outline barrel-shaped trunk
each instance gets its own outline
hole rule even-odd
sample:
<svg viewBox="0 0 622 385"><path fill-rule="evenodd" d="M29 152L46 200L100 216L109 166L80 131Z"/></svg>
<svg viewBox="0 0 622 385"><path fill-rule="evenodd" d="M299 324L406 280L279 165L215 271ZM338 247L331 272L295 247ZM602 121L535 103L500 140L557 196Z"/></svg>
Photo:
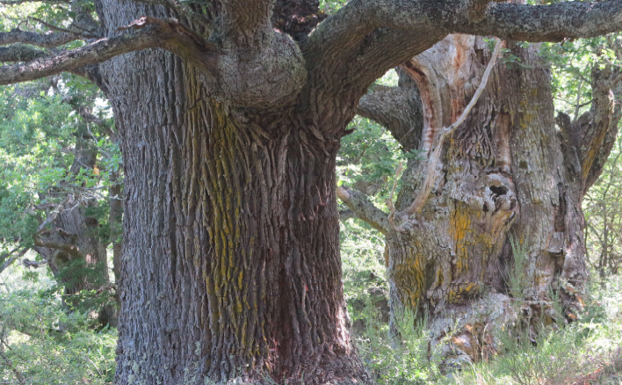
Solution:
<svg viewBox="0 0 622 385"><path fill-rule="evenodd" d="M109 95L120 132L125 169L124 245L119 282L121 309L119 332L117 383L190 384L218 383L240 377L257 384L271 378L278 383L366 383L367 377L350 341L342 286L334 171L338 141L323 137L317 129L325 119L341 127L353 115L353 105L345 109L326 103L334 114L330 120L316 110L292 107L270 112L226 107L210 97L194 70L172 55L161 51L144 51L116 59L102 66L106 77L115 76L119 80L109 86ZM130 22L128 12L110 12L107 21L121 25Z"/></svg>

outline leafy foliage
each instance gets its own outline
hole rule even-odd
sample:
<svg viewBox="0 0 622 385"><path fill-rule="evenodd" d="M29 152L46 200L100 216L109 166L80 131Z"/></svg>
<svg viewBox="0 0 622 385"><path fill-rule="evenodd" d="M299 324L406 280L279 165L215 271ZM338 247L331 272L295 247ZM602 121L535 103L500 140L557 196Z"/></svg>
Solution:
<svg viewBox="0 0 622 385"><path fill-rule="evenodd" d="M0 358L0 381L4 383L15 383L15 370L22 374L27 384L39 385L58 384L105 384L112 383L115 369L114 357L116 344L116 330L108 328L97 330L93 328L94 322L92 313L78 311L68 312L65 305L54 289L55 283L48 270L27 271L24 267L17 265L0 275L0 352L4 353L6 359Z"/></svg>

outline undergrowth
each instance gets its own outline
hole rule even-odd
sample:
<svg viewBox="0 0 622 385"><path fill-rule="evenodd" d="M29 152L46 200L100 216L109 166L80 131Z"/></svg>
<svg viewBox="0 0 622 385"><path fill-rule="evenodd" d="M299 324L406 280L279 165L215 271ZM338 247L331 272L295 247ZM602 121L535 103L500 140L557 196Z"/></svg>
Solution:
<svg viewBox="0 0 622 385"><path fill-rule="evenodd" d="M534 325L529 331L504 330L497 336L502 345L499 354L477 363L465 365L459 370L451 373L444 372L439 358L431 357L428 349L429 333L426 328L426 318L417 320L414 314L407 312L400 317L397 324L399 338L390 338L389 327L375 302L369 299L370 276L374 277L373 284L382 288L388 294L388 284L384 273L383 242L375 234L374 230L349 219L342 227L342 256L344 268L344 282L351 320L365 326L355 329L355 339L360 355L371 374L379 385L410 385L427 384L450 385L612 385L622 384L622 278L613 276L608 278L606 282L591 282L589 295L585 302L585 309L578 319L569 324ZM510 291L517 301L521 301L525 292L520 271L525 271L525 261L519 258L517 269L510 276ZM517 251L522 250L523 245L515 244ZM551 292L551 298L556 299L555 293Z"/></svg>

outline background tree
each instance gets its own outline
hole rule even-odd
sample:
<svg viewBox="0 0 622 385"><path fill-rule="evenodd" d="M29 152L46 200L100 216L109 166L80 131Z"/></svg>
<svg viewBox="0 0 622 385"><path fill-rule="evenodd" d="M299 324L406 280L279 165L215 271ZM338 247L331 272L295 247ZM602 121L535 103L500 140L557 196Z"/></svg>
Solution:
<svg viewBox="0 0 622 385"><path fill-rule="evenodd" d="M126 180L124 249L119 280L122 305L119 332L117 383L201 383L242 377L254 382L264 382L264 374L288 383L371 383L352 346L346 325L337 234L338 224L334 173L339 142L369 85L385 72L429 48L450 33L493 35L508 39L538 41L594 36L621 29L622 2L614 1L598 3L567 3L538 7L473 0L429 2L352 1L318 25L317 1L276 2L265 0L249 3L236 0L180 3L166 0L145 5L138 2L105 0L94 2L97 18L78 0L54 7L70 19L59 32L45 35L23 35L20 30L3 34L3 43L33 43L40 47L58 47L67 42L56 33L69 33L68 39L87 41L75 50L45 51L31 47L13 46L4 51L4 61L28 61L23 64L0 67L0 84L24 81L70 70L94 80L111 102L120 134Z"/></svg>
<svg viewBox="0 0 622 385"><path fill-rule="evenodd" d="M615 140L620 113L610 90L620 79L618 70L593 68L590 85L593 97L590 109L572 123L566 114L559 115L560 134L556 133L550 73L538 46L525 46L509 43L508 60L496 67L484 93L466 118L443 143L442 135L465 109L481 80L490 52L482 39L454 35L402 66L403 77L415 78L421 97L421 104L413 105L413 82L404 79L400 88L380 88L361 100L359 113L385 124L406 151L416 148L426 153L425 160L412 160L405 172L395 208L388 215L379 211L358 191L337 190L341 198L361 217L383 232L387 238L387 263L392 295L392 312L400 313L404 306L415 311L429 310L434 319L432 327L437 340L451 333L458 351L474 356L482 353L486 345L496 346L492 338L495 328L516 323L516 317L541 319L544 315L559 319L564 314L554 314L551 292L562 296L568 312L572 312L582 300L587 274L581 205L584 194L599 175ZM521 315L511 303L510 294L521 305ZM486 324L489 334L483 335Z"/></svg>
<svg viewBox="0 0 622 385"><path fill-rule="evenodd" d="M119 194L107 194L107 188L119 189L120 183L110 180L110 174L118 175L120 158L118 148L112 141L115 137L110 114L100 91L91 83L71 75L57 75L46 80L2 88L2 122L0 126L0 140L2 144L1 162L3 171L0 181L1 185L2 235L4 246L13 247L14 255L10 256L2 266L2 271L29 249L36 250L38 261L23 260L29 267L48 266L56 278L69 308L96 310L102 324L116 323L116 311L111 304L109 272L106 249L112 237L108 226L116 223L108 218L109 206L121 200ZM4 28L15 27L11 22L13 16L28 13L27 9L14 9L4 12ZM51 7L45 5L38 8L29 7L35 20ZM32 28L43 27L45 23L31 20ZM103 295L92 295L96 291L104 291ZM102 303L110 304L102 308Z"/></svg>

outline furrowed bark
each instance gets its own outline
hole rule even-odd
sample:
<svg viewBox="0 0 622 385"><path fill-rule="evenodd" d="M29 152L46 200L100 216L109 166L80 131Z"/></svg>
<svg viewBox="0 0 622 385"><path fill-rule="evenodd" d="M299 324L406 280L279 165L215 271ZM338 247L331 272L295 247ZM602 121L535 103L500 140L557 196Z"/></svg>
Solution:
<svg viewBox="0 0 622 385"><path fill-rule="evenodd" d="M161 51L142 51L111 60L101 66L104 77L123 80L110 83L109 93L120 134L125 171L124 247L118 284L122 306L119 332L117 384L143 381L147 383L188 384L221 383L240 377L251 383L265 383L264 376L289 384L371 383L350 341L341 281L334 171L339 138L354 113L356 99L324 99L307 88L291 106L277 110L246 109L229 106L211 97L211 90L202 84L200 71ZM105 22L111 28L126 24L134 9L128 3L105 2Z"/></svg>
<svg viewBox="0 0 622 385"><path fill-rule="evenodd" d="M484 18L480 21L467 20L463 15L457 14L450 16L445 25L450 32L474 34L487 36L492 35L504 39L521 40L535 42L551 41L556 42L572 38L586 38L598 36L618 31L622 28L622 3L617 1L587 2L573 1L546 5L532 5L501 3L494 3L489 5Z"/></svg>
<svg viewBox="0 0 622 385"><path fill-rule="evenodd" d="M338 222L334 168L338 143L369 85L385 71L426 50L453 30L474 28L533 39L557 39L566 32L589 35L622 28L615 2L601 3L595 13L584 13L587 24L574 14L585 6L567 3L557 8L520 8L527 13L543 10L545 17L526 22L522 30L505 17L519 8L486 7L484 1L351 1L298 44L270 25L270 0L248 4L237 1L223 1L212 33L205 26L192 31L167 18L173 10L114 0L100 0L96 4L109 43L121 28L148 14L134 26L146 28L130 37L147 41L145 47L163 47L179 56L157 50L128 51L126 45L116 51L127 55L113 57L101 65L102 78L121 131L126 181L124 248L119 279L122 319L119 331L117 383L195 384L241 378L260 384L264 374L283 382L312 384L370 382L348 339L337 240ZM519 93L510 97L500 84L514 91L543 83L545 77L537 67L526 75L514 74L505 81L501 69L468 119L441 148L443 160L415 232L387 234L393 306L428 306L438 314L436 326L439 337L460 314L467 328L479 304L490 311L490 322L504 323L510 317L501 269L509 265L500 255L508 256L507 232L517 214L519 200L534 214L541 202L554 202L555 208L544 207L538 239L528 255L547 271L560 252L547 240L564 238L563 275L569 279L582 278L576 210L567 216L560 195L570 202L578 201L555 184L565 176L550 176L543 160L557 162L561 150L551 143L536 158L540 180L530 180L528 174L511 174L527 156L520 147L550 133L548 101ZM476 86L447 78L440 86L447 90L442 108L431 116L443 127L451 125L465 107ZM466 48L453 52L454 74L467 73L465 79L480 78L488 58L485 48L463 37ZM411 204L422 182L413 161L405 174L406 184L396 206L402 211ZM509 113L535 100L541 116L513 142L518 122L532 117ZM415 72L424 103L430 104L432 72ZM427 128L418 142L419 148L428 150L441 133ZM565 224L563 235L550 236L550 227ZM87 63L95 57L86 49L77 53ZM496 291L487 295L477 283L485 282ZM594 27L606 9L612 18ZM540 282L532 287L533 298L540 298ZM168 32L149 40L148 31ZM532 191L550 194L529 199ZM535 23L544 27L534 33Z"/></svg>

